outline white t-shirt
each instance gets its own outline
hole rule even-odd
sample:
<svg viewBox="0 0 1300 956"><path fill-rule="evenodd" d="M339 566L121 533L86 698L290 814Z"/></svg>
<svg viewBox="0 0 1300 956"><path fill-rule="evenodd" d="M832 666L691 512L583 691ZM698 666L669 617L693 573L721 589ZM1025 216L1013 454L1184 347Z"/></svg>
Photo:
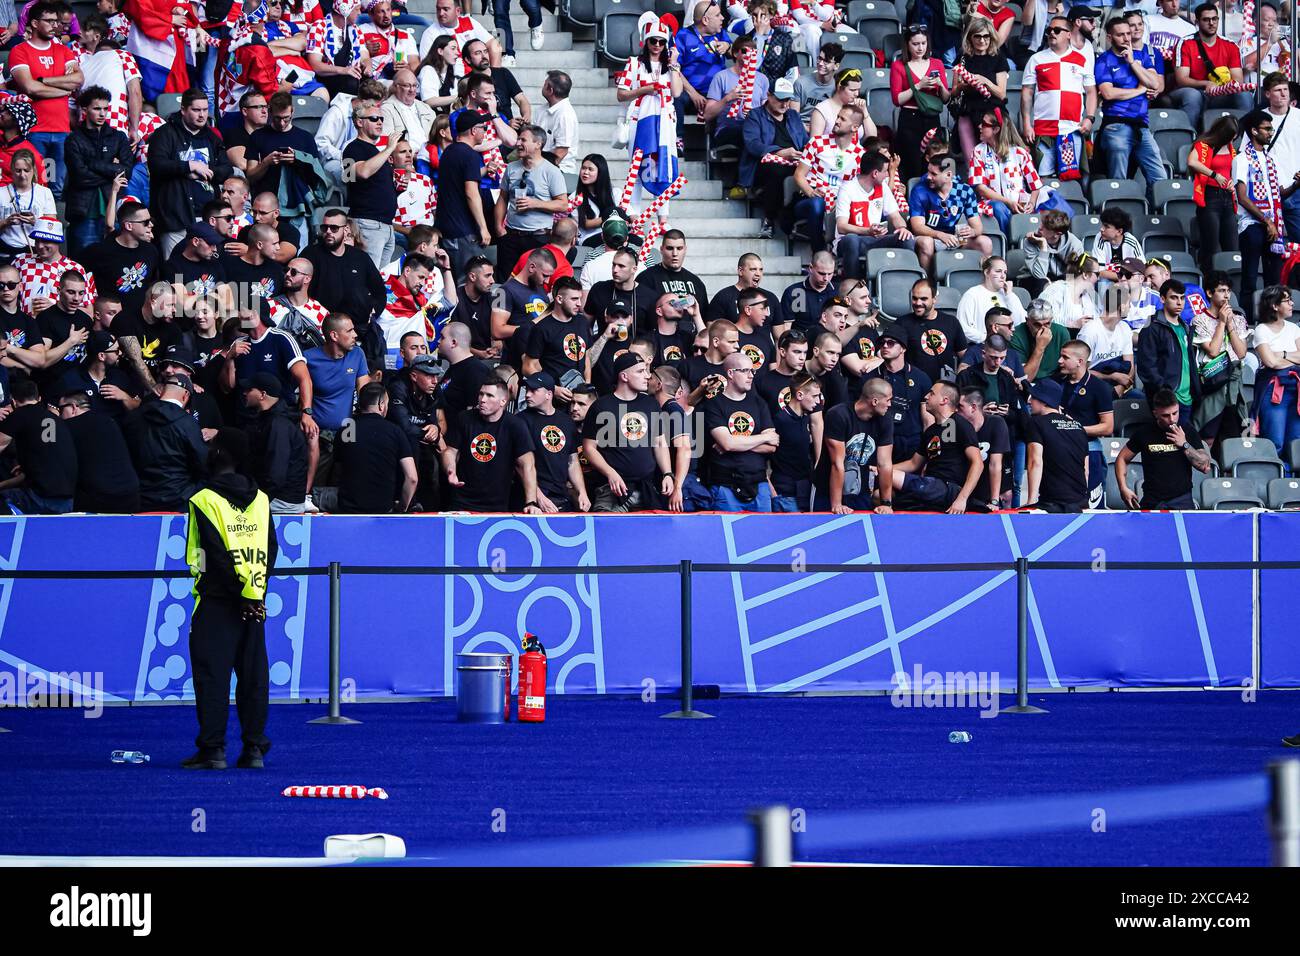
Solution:
<svg viewBox="0 0 1300 956"><path fill-rule="evenodd" d="M881 224L889 225L889 216L901 216L895 197L891 190L882 183L870 192L862 186L860 178L854 177L845 181L839 191L835 207L835 217L837 224L840 219L845 219L849 225L866 227ZM839 236L837 228L837 241Z"/></svg>
<svg viewBox="0 0 1300 956"><path fill-rule="evenodd" d="M1181 43L1197 32L1197 28L1187 19L1181 17L1169 18L1159 13L1153 13L1146 17L1145 41L1162 52L1167 49L1177 49Z"/></svg>
<svg viewBox="0 0 1300 956"><path fill-rule="evenodd" d="M463 50L465 45L472 39L477 39L487 43L493 38L480 23L467 16L463 16L454 28L444 27L436 21L426 28L420 39L419 50L419 57L422 62L426 58L436 39L440 36L455 33L458 45Z"/></svg>
<svg viewBox="0 0 1300 956"><path fill-rule="evenodd" d="M579 145L579 122L572 104L569 99L565 98L542 110L536 122L546 133L545 150L552 151L557 147L568 148L568 153L558 165L561 173L578 174L580 162Z"/></svg>
<svg viewBox="0 0 1300 956"><path fill-rule="evenodd" d="M39 183L33 183L30 192L16 195L13 183L0 188L0 219L21 212L31 212L35 218L48 217L58 218L54 198L50 189ZM36 226L34 221L28 225L14 224L0 232L0 242L11 248L25 249L29 246L28 239L29 233Z"/></svg>
<svg viewBox="0 0 1300 956"><path fill-rule="evenodd" d="M996 306L1006 308L1012 312L1013 324L1018 325L1025 321L1025 310L1019 299L1014 293L1008 294L992 292L980 284L969 289L961 296L957 311L957 318L968 340L973 343L982 343L986 336L985 317L988 311Z"/></svg>
<svg viewBox="0 0 1300 956"><path fill-rule="evenodd" d="M1078 340L1090 346L1090 366L1094 367L1112 359L1133 356L1133 330L1125 321L1119 321L1113 329L1107 329L1103 321L1098 318L1087 321L1079 331Z"/></svg>
<svg viewBox="0 0 1300 956"><path fill-rule="evenodd" d="M1262 324L1255 326L1252 332L1250 344L1252 348L1257 348L1262 345L1268 345L1276 355L1286 352L1296 351L1300 346L1300 325L1289 321L1285 321L1280 331L1274 331L1266 325Z"/></svg>
<svg viewBox="0 0 1300 956"><path fill-rule="evenodd" d="M1268 111L1273 120L1274 136L1269 152L1276 164L1279 184L1285 187L1300 170L1300 110L1293 106L1282 117Z"/></svg>

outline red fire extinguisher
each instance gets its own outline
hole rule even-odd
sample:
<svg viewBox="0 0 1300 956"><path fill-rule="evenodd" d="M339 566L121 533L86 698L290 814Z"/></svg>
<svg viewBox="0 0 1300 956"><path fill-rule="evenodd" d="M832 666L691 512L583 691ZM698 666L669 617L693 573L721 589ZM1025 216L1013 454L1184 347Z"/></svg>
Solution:
<svg viewBox="0 0 1300 956"><path fill-rule="evenodd" d="M519 661L517 715L519 722L542 722L545 718L547 662L544 649L535 635L526 632Z"/></svg>

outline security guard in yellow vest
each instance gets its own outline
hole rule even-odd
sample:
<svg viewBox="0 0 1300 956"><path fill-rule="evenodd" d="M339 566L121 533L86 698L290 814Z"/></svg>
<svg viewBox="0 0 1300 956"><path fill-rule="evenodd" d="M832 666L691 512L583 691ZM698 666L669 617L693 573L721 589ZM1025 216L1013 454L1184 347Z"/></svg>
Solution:
<svg viewBox="0 0 1300 956"><path fill-rule="evenodd" d="M262 768L270 743L264 732L268 714L269 680L265 633L265 597L278 549L267 496L239 470L248 457L249 443L243 431L226 427L210 442L208 481L189 501L187 559L194 577L195 602L190 631L190 654L199 727L198 751L180 765L187 769L226 769L225 744L232 668L237 677L236 702L244 746L236 765L242 768Z"/></svg>

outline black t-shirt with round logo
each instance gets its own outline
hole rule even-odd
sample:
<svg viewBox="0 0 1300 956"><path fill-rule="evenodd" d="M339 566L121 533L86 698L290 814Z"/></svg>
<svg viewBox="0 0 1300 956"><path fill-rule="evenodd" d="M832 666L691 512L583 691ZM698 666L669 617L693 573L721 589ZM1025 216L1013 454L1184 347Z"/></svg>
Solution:
<svg viewBox="0 0 1300 956"><path fill-rule="evenodd" d="M771 331L764 325L748 333L741 331L739 335L740 353L749 358L755 369L760 369L772 363L775 359L775 345L773 341Z"/></svg>
<svg viewBox="0 0 1300 956"><path fill-rule="evenodd" d="M593 439L606 463L618 473L625 483L639 482L654 476L657 467L652 446L652 433L660 411L658 404L647 395L638 395L629 401L623 401L613 394L600 397L594 402L583 424L582 439ZM603 486L603 474L592 478Z"/></svg>
<svg viewBox="0 0 1300 956"><path fill-rule="evenodd" d="M519 416L527 426L533 445L538 487L551 500L570 497L568 486L568 470L571 456L577 452L579 446L577 426L568 415L555 412L548 416L533 408L529 408Z"/></svg>
<svg viewBox="0 0 1300 956"><path fill-rule="evenodd" d="M767 403L752 389L742 399L732 399L723 392L705 401L703 407L705 440L709 452L709 484L727 484L736 478L765 478L769 453L751 450L724 452L716 450L713 436L715 429L725 428L730 435L739 438L750 437L773 427Z"/></svg>
<svg viewBox="0 0 1300 956"><path fill-rule="evenodd" d="M689 357L679 365L679 369L686 381L688 389L692 391L708 376L718 376L723 380L721 385L725 385L726 376L723 364L715 364L709 361L704 355Z"/></svg>
<svg viewBox="0 0 1300 956"><path fill-rule="evenodd" d="M762 398L767 405L771 413L775 416L779 410L787 408L792 397L789 388L793 376L778 372L769 367L765 367L755 376L754 389Z"/></svg>
<svg viewBox="0 0 1300 956"><path fill-rule="evenodd" d="M453 509L488 512L508 512L517 459L533 451L533 443L528 426L517 416L508 412L504 413L493 423L484 419L476 409L469 409L452 418L450 442L458 451L456 474L464 486L452 489Z"/></svg>
<svg viewBox="0 0 1300 956"><path fill-rule="evenodd" d="M540 361L543 370L550 374L558 384L569 370L583 371L585 355L593 340L584 317L563 321L551 314L535 324L530 332L525 355Z"/></svg>
<svg viewBox="0 0 1300 956"><path fill-rule="evenodd" d="M970 464L966 455L966 448L979 447L974 427L958 414L943 422L936 422L923 432L920 451L925 457L924 473L926 477L940 479L961 486L965 482Z"/></svg>
<svg viewBox="0 0 1300 956"><path fill-rule="evenodd" d="M875 331L868 327L863 327L843 346L843 356L856 356L865 362L876 357L879 349ZM862 385L866 380L865 376L854 375L841 360L840 368L847 383L849 393L855 401L860 396Z"/></svg>
<svg viewBox="0 0 1300 956"><path fill-rule="evenodd" d="M647 337L654 341L656 350L655 366L666 364L678 364L693 355L694 338L689 323L683 323L682 327L670 334L661 333L656 322L654 327L647 333Z"/></svg>
<svg viewBox="0 0 1300 956"><path fill-rule="evenodd" d="M881 447L894 445L894 422L888 414L875 417L865 421L856 414L854 402L835 406L824 413L823 439L841 441L845 446L845 466L843 495L847 497L867 493L869 489L867 469L874 464L878 464L878 451ZM815 473L815 484L819 497L826 496L829 505L829 485L831 473L831 458L828 446L823 451Z"/></svg>
<svg viewBox="0 0 1300 956"><path fill-rule="evenodd" d="M955 317L943 312L937 312L934 320L923 320L913 316L904 317L900 323L908 338L906 353L907 361L926 373L932 382L955 379L955 371L960 357L967 349L967 340L960 324ZM947 377L941 372L946 367L950 370Z"/></svg>

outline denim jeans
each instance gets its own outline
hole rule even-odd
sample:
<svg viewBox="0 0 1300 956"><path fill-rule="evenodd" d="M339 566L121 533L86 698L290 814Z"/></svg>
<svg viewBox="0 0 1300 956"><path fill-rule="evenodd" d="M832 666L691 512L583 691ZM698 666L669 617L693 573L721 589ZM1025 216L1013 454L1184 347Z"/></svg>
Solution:
<svg viewBox="0 0 1300 956"><path fill-rule="evenodd" d="M48 515L70 513L73 509L73 498L58 499L45 497L38 494L28 486L6 489L0 496L13 509L17 509L15 513L27 515L31 514Z"/></svg>
<svg viewBox="0 0 1300 956"><path fill-rule="evenodd" d="M793 205L793 218L795 222L804 224L804 232L810 240L813 252L823 251L826 246L825 234L826 230L825 222L826 202L819 196L799 198Z"/></svg>
<svg viewBox="0 0 1300 956"><path fill-rule="evenodd" d="M860 279L865 277L865 261L867 252L871 249L880 248L898 248L915 249L915 240L901 240L891 231L882 236L877 237L856 234L840 236L836 248L842 274L846 277Z"/></svg>
<svg viewBox="0 0 1300 956"><path fill-rule="evenodd" d="M515 55L514 39L510 14L510 0L493 0L493 10L494 24L501 32L501 37L504 55ZM540 5L540 0L520 0L521 6L525 11L530 29L541 25L542 21Z"/></svg>
<svg viewBox="0 0 1300 956"><path fill-rule="evenodd" d="M375 264L377 269L381 271L392 261L395 243L392 223L385 223L364 219L357 219L356 222L365 246L365 250Z"/></svg>
<svg viewBox="0 0 1300 956"><path fill-rule="evenodd" d="M796 484L794 495L777 495L772 498L771 512L776 513L807 513L810 509L811 482L801 481Z"/></svg>
<svg viewBox="0 0 1300 956"><path fill-rule="evenodd" d="M1135 156L1146 181L1146 193L1148 202L1153 202L1153 183L1167 178L1156 140L1149 128L1137 128L1118 122L1104 124L1098 135L1097 144L1107 178L1120 180L1129 179L1130 160Z"/></svg>
<svg viewBox="0 0 1300 956"><path fill-rule="evenodd" d="M99 242L103 238L105 221L103 217L80 219L67 224L67 250L70 257L74 258L84 249Z"/></svg>
<svg viewBox="0 0 1300 956"><path fill-rule="evenodd" d="M1181 109L1187 114L1193 128L1200 131L1202 116L1207 108L1249 111L1253 105L1253 95L1247 91L1227 96L1207 97L1201 89L1186 87L1180 87L1173 90L1169 95L1170 100L1175 108Z"/></svg>
<svg viewBox="0 0 1300 956"><path fill-rule="evenodd" d="M683 508L685 512L694 512L712 510L713 500L711 492L698 478L694 472L688 472L682 486L683 500Z"/></svg>
<svg viewBox="0 0 1300 956"><path fill-rule="evenodd" d="M1284 387L1281 404L1274 405L1271 400L1271 388L1259 400L1259 436L1269 439L1284 455L1290 441L1300 437L1300 415L1297 411L1297 390L1294 384Z"/></svg>
<svg viewBox="0 0 1300 956"><path fill-rule="evenodd" d="M52 160L55 164L55 176L49 180L48 185L56 199L61 198L63 185L66 178L66 169L64 157L64 150L66 139L69 134L65 132L33 132L27 138L45 160Z"/></svg>
<svg viewBox="0 0 1300 956"><path fill-rule="evenodd" d="M1037 170L1043 176L1057 176L1055 142L1057 137L1049 136L1038 136L1032 146ZM1077 132L1072 134L1079 169L1082 179L1086 180L1089 175L1089 160L1082 135Z"/></svg>
<svg viewBox="0 0 1300 956"><path fill-rule="evenodd" d="M766 481L760 481L757 486L757 494L753 501L746 503L741 502L731 487L725 485L709 486L713 497L713 510L727 512L750 512L767 513L772 511L772 504L770 488Z"/></svg>

